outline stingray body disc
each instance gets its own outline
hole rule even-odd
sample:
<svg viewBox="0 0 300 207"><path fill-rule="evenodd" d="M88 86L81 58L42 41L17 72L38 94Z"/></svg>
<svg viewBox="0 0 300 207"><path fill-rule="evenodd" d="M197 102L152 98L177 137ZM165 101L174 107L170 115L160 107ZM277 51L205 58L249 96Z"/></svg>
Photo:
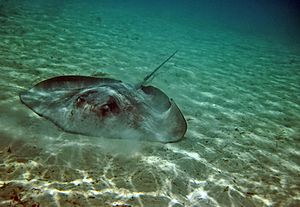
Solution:
<svg viewBox="0 0 300 207"><path fill-rule="evenodd" d="M181 112L173 100L168 98L160 89L152 86L142 86L137 89L130 84L124 83L122 81L106 78L99 78L84 76L60 76L45 80L37 84L27 91L20 94L20 98L22 102L36 113L54 123L63 130L67 132L99 137L129 139L135 139L151 141L169 142L173 142L181 140L186 132L187 128L186 122Z"/></svg>

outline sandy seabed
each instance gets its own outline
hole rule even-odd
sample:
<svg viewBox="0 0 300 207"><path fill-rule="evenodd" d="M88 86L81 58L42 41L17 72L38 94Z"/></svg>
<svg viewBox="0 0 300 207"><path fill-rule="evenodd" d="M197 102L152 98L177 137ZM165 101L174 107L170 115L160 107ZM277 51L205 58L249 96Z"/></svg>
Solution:
<svg viewBox="0 0 300 207"><path fill-rule="evenodd" d="M0 206L142 206L146 207L255 206L300 206L300 143L300 51L298 47L293 47L260 37L202 25L185 19L163 18L144 11L121 10L117 7L99 7L76 4L65 5L58 10L56 5L28 5L16 5L0 15L0 89ZM180 107L188 122L188 132L182 142L166 144L89 137L64 133L53 124L35 114L20 102L18 94L44 79L59 75L74 74L111 77L132 83L138 82L176 49L180 50L154 80L152 84L166 92Z"/></svg>

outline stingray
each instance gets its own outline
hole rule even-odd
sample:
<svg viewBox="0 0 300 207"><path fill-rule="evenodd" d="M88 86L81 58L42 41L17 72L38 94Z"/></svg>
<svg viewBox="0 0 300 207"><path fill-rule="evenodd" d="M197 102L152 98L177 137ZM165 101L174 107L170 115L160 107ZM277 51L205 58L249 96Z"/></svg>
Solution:
<svg viewBox="0 0 300 207"><path fill-rule="evenodd" d="M20 93L20 101L37 114L49 120L66 132L96 137L127 139L135 139L148 141L171 142L177 142L183 138L187 129L187 124L183 115L173 99L169 98L163 91L158 88L147 84L153 79L157 71L176 54L177 50L141 81L142 82L135 85L111 78L73 75L55 77L39 82L30 89L24 92Z"/></svg>

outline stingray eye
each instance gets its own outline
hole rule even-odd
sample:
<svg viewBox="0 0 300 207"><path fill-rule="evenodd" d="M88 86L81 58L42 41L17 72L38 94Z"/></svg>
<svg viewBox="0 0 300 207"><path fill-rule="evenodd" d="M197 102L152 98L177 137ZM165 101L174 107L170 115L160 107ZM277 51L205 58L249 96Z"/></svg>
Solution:
<svg viewBox="0 0 300 207"><path fill-rule="evenodd" d="M110 110L107 104L106 104L102 106L101 106L99 111L102 117L104 117L108 115L110 111Z"/></svg>
<svg viewBox="0 0 300 207"><path fill-rule="evenodd" d="M110 95L109 102L108 100L107 105L112 113L118 113L120 112L120 108L118 104L117 103L116 99L111 96Z"/></svg>
<svg viewBox="0 0 300 207"><path fill-rule="evenodd" d="M76 100L76 104L75 102L76 106L77 108L78 106L78 108L83 106L85 104L86 100L84 98L80 97L79 96Z"/></svg>
<svg viewBox="0 0 300 207"><path fill-rule="evenodd" d="M102 117L104 117L111 113L114 114L118 114L120 112L120 108L117 103L116 99L112 97L110 97L107 103L101 106L99 111Z"/></svg>

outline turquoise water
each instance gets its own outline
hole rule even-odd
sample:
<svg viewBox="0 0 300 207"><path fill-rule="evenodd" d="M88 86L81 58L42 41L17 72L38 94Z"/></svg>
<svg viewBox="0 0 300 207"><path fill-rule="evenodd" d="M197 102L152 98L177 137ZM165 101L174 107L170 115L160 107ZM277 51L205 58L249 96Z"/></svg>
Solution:
<svg viewBox="0 0 300 207"><path fill-rule="evenodd" d="M6 1L0 0L0 89L0 206L140 206L149 207L252 206L300 206L300 143L300 53L298 4L293 1L279 2L255 1L251 3L236 1L153 1L149 2L133 1ZM113 140L102 137L97 138L63 132L50 122L37 115L20 102L18 95L40 81L54 76L72 74L116 78L133 84L139 82L176 49L180 51L165 65L151 84L161 89L177 102L188 123L188 130L182 142L167 144L125 140Z"/></svg>

